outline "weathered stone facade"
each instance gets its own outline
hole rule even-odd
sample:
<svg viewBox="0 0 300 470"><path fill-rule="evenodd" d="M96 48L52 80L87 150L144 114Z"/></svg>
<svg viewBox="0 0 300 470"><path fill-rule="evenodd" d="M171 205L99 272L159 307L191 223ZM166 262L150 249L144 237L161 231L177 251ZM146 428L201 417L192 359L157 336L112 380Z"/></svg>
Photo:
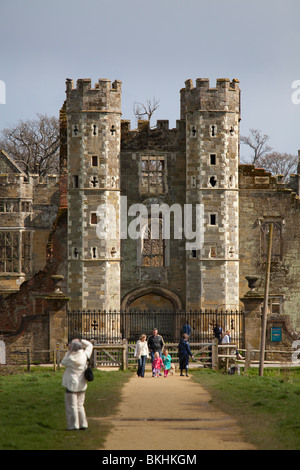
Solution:
<svg viewBox="0 0 300 470"><path fill-rule="evenodd" d="M50 276L59 273L65 277L62 289L69 300L69 308L76 310L162 309L169 311L196 309L239 309L244 304L241 300L249 290L245 276L256 274L261 277L260 293L263 294L268 229L270 222L274 223L270 294L270 312L274 315L287 316L293 328L300 331L300 251L299 174L292 176L289 185L283 183L280 176L275 177L263 170L239 163L240 88L238 80L218 79L215 88L210 88L208 79L187 80L181 92L181 113L174 129L169 129L169 121L158 120L155 128L150 128L149 121L139 121L137 129L131 130L130 122L121 118L121 82L100 79L93 88L89 79L78 79L76 86L68 79L66 85L66 100L60 112L61 130L61 173L59 178L50 177L42 184L33 174L27 182L21 171L5 153L0 154L0 201L18 201L19 207L27 208L25 201L31 203L30 214L19 212L0 213L1 231L16 231L19 235L19 271L0 273L1 291L7 294L11 291L21 290L2 299L0 332L16 331L20 326L23 312L22 295L26 300L23 304L30 310L40 281L43 292L51 291ZM188 206L192 208L193 231L203 231L203 244L199 245L188 235L184 224L178 232L177 209L183 215ZM170 209L170 237L163 237L164 220L159 210L154 214L158 235L151 238L150 214L152 208L161 208L163 204ZM25 257L21 249L23 232L30 232L29 270L24 272ZM97 228L104 227L109 216L116 221L115 234L100 237ZM201 218L203 225L198 226L195 211L197 206L204 208ZM133 223L143 236L135 238L129 235ZM133 209L137 203L145 208L145 213L139 215Z"/></svg>

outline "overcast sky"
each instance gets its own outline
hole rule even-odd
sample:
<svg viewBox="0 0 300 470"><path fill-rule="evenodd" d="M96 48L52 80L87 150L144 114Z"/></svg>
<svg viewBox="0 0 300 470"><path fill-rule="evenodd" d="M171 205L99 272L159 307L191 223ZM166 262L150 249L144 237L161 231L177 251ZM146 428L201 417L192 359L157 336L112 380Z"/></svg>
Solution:
<svg viewBox="0 0 300 470"><path fill-rule="evenodd" d="M135 124L132 108L134 100L144 102L154 96L161 104L153 119L170 119L170 127L175 127L179 114L179 93L186 79L209 78L213 88L217 78L239 78L242 92L242 110L241 135L247 135L250 128L256 128L270 136L270 144L276 151L296 154L300 146L300 104L292 104L292 83L300 78L300 0L67 0L0 0L0 46L1 50L0 79L6 86L6 104L0 104L0 129L16 124L18 120L32 118L38 113L58 116L59 110L65 98L65 79L91 78L93 86L99 77L122 80L122 119L131 119L133 128ZM245 146L241 146L241 155L247 158L250 152Z"/></svg>

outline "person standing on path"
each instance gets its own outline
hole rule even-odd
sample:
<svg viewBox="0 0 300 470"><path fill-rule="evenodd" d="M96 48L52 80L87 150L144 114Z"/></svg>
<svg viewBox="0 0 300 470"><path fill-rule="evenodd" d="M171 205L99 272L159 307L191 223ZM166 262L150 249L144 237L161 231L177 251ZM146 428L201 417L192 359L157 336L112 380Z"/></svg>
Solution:
<svg viewBox="0 0 300 470"><path fill-rule="evenodd" d="M149 356L148 344L147 343L146 339L147 339L145 334L142 334L136 344L135 350L134 357L138 359L138 368L137 373L138 377L140 377L144 378L145 370L146 360Z"/></svg>
<svg viewBox="0 0 300 470"><path fill-rule="evenodd" d="M169 354L167 349L164 349L162 358L164 366L164 377L168 377L168 374L171 367L171 363L172 359L170 354Z"/></svg>
<svg viewBox="0 0 300 470"><path fill-rule="evenodd" d="M155 353L158 352L160 357L162 357L162 353L164 346L164 342L162 336L158 334L158 332L157 328L153 328L153 333L148 339L148 347L150 352L151 358L151 362L153 363Z"/></svg>
<svg viewBox="0 0 300 470"><path fill-rule="evenodd" d="M72 430L87 429L88 425L84 406L85 398L85 392L87 388L87 382L85 378L85 371L87 368L87 361L92 356L93 344L86 340L75 339L69 344L68 351L60 363L66 367L61 384L66 388L65 399L65 409L67 425L67 430Z"/></svg>
<svg viewBox="0 0 300 470"><path fill-rule="evenodd" d="M183 371L185 368L186 374L187 378L188 376L189 360L189 357L193 357L188 340L189 339L187 334L185 333L184 333L179 343L178 348L178 352L180 367L180 371L181 371L180 375L183 376Z"/></svg>
<svg viewBox="0 0 300 470"><path fill-rule="evenodd" d="M154 357L153 364L152 362L153 372L153 377L158 377L161 375L160 371L163 366L164 368L163 362L161 357L160 357L158 352L155 352Z"/></svg>

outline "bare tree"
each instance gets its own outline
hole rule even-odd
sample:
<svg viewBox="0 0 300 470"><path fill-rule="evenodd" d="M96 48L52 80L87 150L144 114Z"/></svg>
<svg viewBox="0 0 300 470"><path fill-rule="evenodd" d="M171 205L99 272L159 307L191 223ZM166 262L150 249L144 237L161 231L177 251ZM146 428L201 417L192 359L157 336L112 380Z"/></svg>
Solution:
<svg viewBox="0 0 300 470"><path fill-rule="evenodd" d="M152 100L147 99L147 103L145 104L138 102L134 102L133 107L133 111L137 119L147 119L150 123L153 113L158 109L159 105L159 101L154 97L153 96Z"/></svg>
<svg viewBox="0 0 300 470"><path fill-rule="evenodd" d="M252 158L251 163L256 165L259 159L263 157L266 153L271 151L272 147L268 146L267 141L271 138L267 135L262 135L261 131L257 129L250 129L250 135L246 137L241 135L240 142L247 145L253 150L253 154Z"/></svg>
<svg viewBox="0 0 300 470"><path fill-rule="evenodd" d="M289 180L289 175L295 173L297 170L298 161L298 156L286 153L271 152L263 156L258 160L257 164L274 175L283 175L285 181Z"/></svg>
<svg viewBox="0 0 300 470"><path fill-rule="evenodd" d="M53 117L48 117L47 115L37 114L37 118L33 120L20 121L14 128L6 128L1 131L2 137L0 140L0 148L6 151L22 168L26 174L33 173L37 173L41 176L59 172L59 148L60 144L59 133L59 122L57 118Z"/></svg>

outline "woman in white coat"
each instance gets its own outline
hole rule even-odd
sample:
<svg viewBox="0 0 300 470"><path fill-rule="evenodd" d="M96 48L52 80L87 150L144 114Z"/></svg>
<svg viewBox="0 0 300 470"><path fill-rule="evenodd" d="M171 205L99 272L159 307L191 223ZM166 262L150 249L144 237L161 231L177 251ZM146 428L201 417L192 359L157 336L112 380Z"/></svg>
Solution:
<svg viewBox="0 0 300 470"><path fill-rule="evenodd" d="M136 344L135 350L134 357L138 359L138 367L137 374L138 376L143 378L145 373L145 370L146 360L149 356L148 344L147 343L146 339L147 339L145 334L142 334Z"/></svg>
<svg viewBox="0 0 300 470"><path fill-rule="evenodd" d="M85 398L85 391L87 387L87 382L84 374L87 367L87 360L91 357L93 346L89 341L82 339L80 342L78 339L74 339L70 344L67 353L60 363L67 368L66 369L63 376L62 383L66 390L65 397L65 408L67 425L67 429L70 430L86 429L88 425L84 406Z"/></svg>

